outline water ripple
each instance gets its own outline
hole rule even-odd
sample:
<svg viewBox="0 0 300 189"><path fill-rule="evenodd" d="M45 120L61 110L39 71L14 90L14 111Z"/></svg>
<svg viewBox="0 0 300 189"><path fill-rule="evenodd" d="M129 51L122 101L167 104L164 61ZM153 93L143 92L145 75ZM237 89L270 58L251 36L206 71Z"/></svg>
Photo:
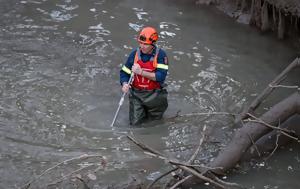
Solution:
<svg viewBox="0 0 300 189"><path fill-rule="evenodd" d="M62 21L66 21L70 20L75 17L79 15L75 14L64 14L63 12L55 10L54 10L48 15L50 15L53 21L58 21L58 22Z"/></svg>
<svg viewBox="0 0 300 189"><path fill-rule="evenodd" d="M136 15L139 20L143 20L143 21L147 22L150 20L148 18L144 18L145 15L145 17L149 15L149 14L142 9L137 8L133 8L133 10L134 10Z"/></svg>
<svg viewBox="0 0 300 189"><path fill-rule="evenodd" d="M161 22L159 26L161 30L160 33L161 38L172 37L172 38L176 36L176 31L180 31L180 27L176 24L169 22Z"/></svg>

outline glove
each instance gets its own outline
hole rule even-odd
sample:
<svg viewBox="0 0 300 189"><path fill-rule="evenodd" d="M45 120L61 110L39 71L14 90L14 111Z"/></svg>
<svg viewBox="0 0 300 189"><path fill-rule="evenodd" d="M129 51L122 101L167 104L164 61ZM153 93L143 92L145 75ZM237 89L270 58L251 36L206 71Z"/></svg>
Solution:
<svg viewBox="0 0 300 189"><path fill-rule="evenodd" d="M122 85L122 91L123 93L127 93L128 92L130 87L131 87L128 83L124 82Z"/></svg>
<svg viewBox="0 0 300 189"><path fill-rule="evenodd" d="M132 70L135 74L142 75L143 70L140 66L139 64L135 64L132 66Z"/></svg>

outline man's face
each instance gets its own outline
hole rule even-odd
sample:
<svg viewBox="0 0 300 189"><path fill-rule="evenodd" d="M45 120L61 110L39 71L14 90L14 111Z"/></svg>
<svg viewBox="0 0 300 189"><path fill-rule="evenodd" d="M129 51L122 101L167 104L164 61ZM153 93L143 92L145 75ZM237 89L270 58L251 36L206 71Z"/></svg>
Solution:
<svg viewBox="0 0 300 189"><path fill-rule="evenodd" d="M145 44L141 43L139 44L141 51L145 54L150 54L152 52L153 46L149 44Z"/></svg>

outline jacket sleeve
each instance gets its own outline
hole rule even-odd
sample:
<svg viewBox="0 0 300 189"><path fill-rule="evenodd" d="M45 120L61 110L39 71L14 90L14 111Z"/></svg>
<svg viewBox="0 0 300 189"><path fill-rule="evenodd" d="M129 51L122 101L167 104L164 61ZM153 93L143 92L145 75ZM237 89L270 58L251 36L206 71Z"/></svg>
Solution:
<svg viewBox="0 0 300 189"><path fill-rule="evenodd" d="M166 54L164 50L160 49L158 56L157 63L157 68L155 73L156 81L162 84L163 84L167 75L168 71L168 59Z"/></svg>
<svg viewBox="0 0 300 189"><path fill-rule="evenodd" d="M120 84L122 85L123 82L128 82L130 77L131 71L132 66L133 66L135 54L136 52L136 50L133 50L128 57L126 63L122 65L122 67L120 71Z"/></svg>

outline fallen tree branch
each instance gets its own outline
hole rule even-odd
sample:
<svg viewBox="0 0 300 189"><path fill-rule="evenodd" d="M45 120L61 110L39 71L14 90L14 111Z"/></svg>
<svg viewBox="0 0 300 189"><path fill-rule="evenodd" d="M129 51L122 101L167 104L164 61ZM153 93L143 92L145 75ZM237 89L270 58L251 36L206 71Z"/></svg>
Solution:
<svg viewBox="0 0 300 189"><path fill-rule="evenodd" d="M255 143L260 152L268 156L276 147L277 136L280 135L278 138L278 147L287 145L291 142L295 140L291 138L286 136L282 133L277 130L273 130L266 134L255 141ZM295 131L295 135L292 136L295 136L300 137L300 129L299 125L300 121L300 115L296 114L284 122L280 124L280 127ZM248 161L251 159L259 157L257 152L256 154L256 150L253 145L242 155L241 161Z"/></svg>
<svg viewBox="0 0 300 189"><path fill-rule="evenodd" d="M199 152L205 137L206 126L204 126L202 130L203 134L203 137L200 138L199 143L199 144L196 150L189 160L188 163L189 164L191 164L195 159ZM158 178L153 181L147 188L147 189L153 186L154 184L155 183L160 179L165 176L179 169L178 168L178 167L174 169L170 171L169 171L162 175ZM182 179L172 186L172 187L170 188L175 187L186 181L187 179L191 177L191 175L189 175L189 176ZM207 168L206 166L205 168ZM180 177L179 175L178 177Z"/></svg>
<svg viewBox="0 0 300 189"><path fill-rule="evenodd" d="M177 160L171 160L163 156L163 154L143 144L132 137L131 136L127 136L130 140L140 147L146 151L143 153L150 155L161 158L162 159L173 165L175 165L184 170L190 173L204 181L208 182L214 185L223 189L225 189L225 187L221 184L203 175L196 170L196 169L188 167L186 166L192 166L178 162Z"/></svg>
<svg viewBox="0 0 300 189"><path fill-rule="evenodd" d="M267 127L262 127L263 123L248 122L242 127L237 130L234 135L231 141L219 154L214 160L213 162L209 163L209 166L214 167L223 167L223 169L218 171L214 170L213 172L220 174L236 165L236 164L241 158L244 152L251 146L252 142L247 135L250 135L255 142L261 137L268 133L273 128ZM297 113L299 113L300 97L299 93L295 93L275 105L268 111L262 115L259 119L270 125L274 124L275 126L278 122L279 119L283 122L291 116Z"/></svg>
<svg viewBox="0 0 300 189"><path fill-rule="evenodd" d="M211 170L210 172L218 175L223 174L228 170L232 168L240 161L242 157L252 144L251 139L246 135L250 135L253 141L256 141L274 129L263 125L263 123L249 122L242 127L236 130L234 134L230 143L223 149L219 153L214 160L208 163L208 166L213 167L221 167L221 169ZM277 125L279 121L284 122L290 117L296 114L300 114L300 94L296 92L275 105L262 115L259 119L270 125ZM194 184L199 182L198 178L193 178L182 184L186 187L189 187ZM286 135L286 132L282 131L282 134Z"/></svg>
<svg viewBox="0 0 300 189"><path fill-rule="evenodd" d="M239 115L235 121L237 123L241 121L242 120L247 118L247 113L252 113L262 102L275 88L269 86L275 86L279 84L284 78L288 73L296 67L300 66L300 63L299 58L296 58L293 62L280 73L269 85L265 88L261 94L257 96L257 98L253 100L251 104L246 108L244 110L241 114L240 117Z"/></svg>

